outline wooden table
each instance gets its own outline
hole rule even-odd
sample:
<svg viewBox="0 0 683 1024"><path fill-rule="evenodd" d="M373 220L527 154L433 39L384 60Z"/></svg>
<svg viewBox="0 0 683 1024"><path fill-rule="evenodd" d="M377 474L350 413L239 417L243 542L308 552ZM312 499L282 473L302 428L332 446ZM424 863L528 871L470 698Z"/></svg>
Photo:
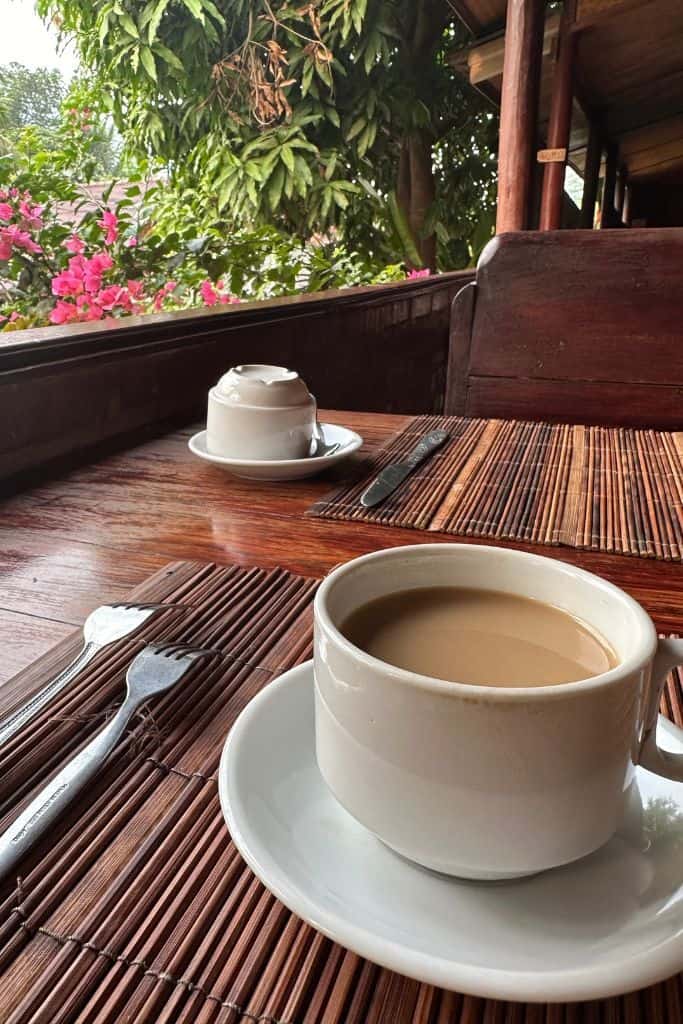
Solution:
<svg viewBox="0 0 683 1024"><path fill-rule="evenodd" d="M344 465L313 480L274 484L241 481L195 459L187 449L187 440L195 428L188 428L90 465L2 503L0 522L0 619L4 656L0 666L1 683L75 629L95 606L109 600L122 600L132 587L168 561L184 559L283 567L299 573L321 576L337 563L375 549L397 545L458 539L427 532L305 517L306 508L336 485L346 471ZM672 633L683 629L683 573L680 565L565 548L510 544L515 547L566 560L600 574L631 593L649 611L659 629ZM367 452L402 427L410 417L392 415L330 412L323 417L349 426L363 434Z"/></svg>

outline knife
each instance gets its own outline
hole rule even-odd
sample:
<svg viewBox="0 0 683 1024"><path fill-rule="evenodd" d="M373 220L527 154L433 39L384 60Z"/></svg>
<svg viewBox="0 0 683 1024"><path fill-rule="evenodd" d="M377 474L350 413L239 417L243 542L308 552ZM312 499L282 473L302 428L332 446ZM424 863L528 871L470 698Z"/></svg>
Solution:
<svg viewBox="0 0 683 1024"><path fill-rule="evenodd" d="M450 435L447 431L438 429L425 434L407 457L400 462L391 464L385 467L365 490L360 497L360 504L367 508L378 505L401 484L406 477L428 457L448 440Z"/></svg>

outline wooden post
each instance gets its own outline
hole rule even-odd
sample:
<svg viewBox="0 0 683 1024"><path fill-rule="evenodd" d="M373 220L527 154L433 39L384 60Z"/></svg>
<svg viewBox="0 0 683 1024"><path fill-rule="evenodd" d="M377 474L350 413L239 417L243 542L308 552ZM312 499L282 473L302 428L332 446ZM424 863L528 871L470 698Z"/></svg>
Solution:
<svg viewBox="0 0 683 1024"><path fill-rule="evenodd" d="M576 45L576 34L572 30L575 13L574 0L565 0L558 40L558 52L553 80L553 89L548 129L547 148L559 152L553 160L545 164L539 223L540 230L554 230L561 227L565 170L569 144L572 110L574 57ZM560 158L560 151L565 155Z"/></svg>
<svg viewBox="0 0 683 1024"><path fill-rule="evenodd" d="M626 180L626 169L621 165L617 171L615 182L614 206L618 223L622 223L623 219L623 210L625 198Z"/></svg>
<svg viewBox="0 0 683 1024"><path fill-rule="evenodd" d="M624 190L624 201L622 211L622 221L625 226L630 227L631 217L632 187L626 182Z"/></svg>
<svg viewBox="0 0 683 1024"><path fill-rule="evenodd" d="M601 228L607 228L614 227L616 222L616 215L614 202L617 170L618 150L616 144L610 143L607 147L607 153L601 211L601 219L600 224Z"/></svg>
<svg viewBox="0 0 683 1024"><path fill-rule="evenodd" d="M497 232L524 230L528 224L532 162L536 141L539 89L544 27L544 0L508 0L502 87L499 144L498 179Z"/></svg>
<svg viewBox="0 0 683 1024"><path fill-rule="evenodd" d="M602 134L597 122L591 119L586 155L584 175L584 185L580 217L580 227L586 229L593 229L595 221L595 205L597 200L602 154Z"/></svg>

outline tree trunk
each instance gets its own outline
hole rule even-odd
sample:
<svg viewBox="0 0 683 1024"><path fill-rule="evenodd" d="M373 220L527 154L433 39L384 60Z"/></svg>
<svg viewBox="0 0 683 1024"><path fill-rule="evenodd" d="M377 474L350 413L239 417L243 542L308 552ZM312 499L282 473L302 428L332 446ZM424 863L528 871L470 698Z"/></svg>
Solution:
<svg viewBox="0 0 683 1024"><path fill-rule="evenodd" d="M422 134L413 134L409 140L410 170L410 205L408 215L409 223L425 266L432 270L436 270L436 238L433 233L426 237L422 235L427 215L435 198L435 185L432 167L432 148L429 139Z"/></svg>
<svg viewBox="0 0 683 1024"><path fill-rule="evenodd" d="M396 193L399 206L410 228L424 265L432 270L436 270L436 238L434 234L423 237L425 222L436 193L432 162L433 131L426 130L412 130L401 139ZM431 99L425 69L433 64L446 26L452 13L450 6L445 0L415 0L414 5L406 5L412 13L412 23L406 28L401 57L405 67L406 79L416 84L416 93L429 109Z"/></svg>

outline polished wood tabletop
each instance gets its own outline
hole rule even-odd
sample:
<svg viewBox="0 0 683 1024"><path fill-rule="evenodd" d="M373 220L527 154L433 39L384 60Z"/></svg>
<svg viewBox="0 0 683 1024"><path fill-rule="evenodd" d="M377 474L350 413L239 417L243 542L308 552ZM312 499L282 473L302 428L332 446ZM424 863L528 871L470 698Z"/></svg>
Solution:
<svg viewBox="0 0 683 1024"><path fill-rule="evenodd" d="M166 563L178 559L284 568L307 575L322 576L334 565L366 552L395 545L460 540L439 533L313 518L304 515L312 503L339 484L352 467L347 462L314 479L273 484L242 481L193 457L186 442L197 427L184 429L81 468L64 477L5 500L0 506L0 619L3 657L0 663L1 683L81 626L86 615L101 602L123 600L131 588ZM683 569L679 564L557 547L500 543L578 564L621 586L644 605L661 631L676 632L683 630ZM322 419L347 425L362 434L366 443L354 459L363 458L409 421L408 416L362 413L324 412Z"/></svg>

